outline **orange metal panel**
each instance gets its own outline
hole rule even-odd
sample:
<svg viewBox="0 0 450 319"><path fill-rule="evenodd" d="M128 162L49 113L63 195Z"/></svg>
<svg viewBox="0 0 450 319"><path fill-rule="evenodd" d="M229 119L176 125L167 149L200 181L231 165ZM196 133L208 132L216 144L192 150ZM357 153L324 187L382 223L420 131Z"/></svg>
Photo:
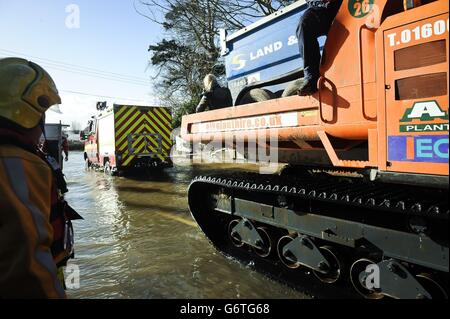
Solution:
<svg viewBox="0 0 450 319"><path fill-rule="evenodd" d="M442 175L448 175L448 79L447 82L447 94L440 96L425 96L414 99L400 100L396 93L396 80L443 72L448 74L448 49L447 53L447 62L424 67L412 68L407 70L395 71L394 51L438 40L445 40L448 48L448 1L438 1L387 19L382 31L384 37L379 36L378 40L383 42L385 50L385 81L389 88L386 92L385 113L386 120L384 124L385 134L380 130L380 162L385 161L389 163L385 170L396 172L403 172ZM425 11L428 18L423 18ZM384 106L379 106L380 111Z"/></svg>
<svg viewBox="0 0 450 319"><path fill-rule="evenodd" d="M449 174L442 163L433 163L424 168L422 164L402 162L388 163L388 135L399 130L399 122L411 101L395 101L395 80L404 77L436 72L448 67L448 51L446 63L416 69L393 72L393 61L392 36L387 36L389 30L398 30L401 36L402 28L416 27L435 20L445 12L448 20L448 2L440 0L406 12L387 17L380 28L381 16L387 0L374 0L372 11L363 19L356 18L348 9L345 1L331 29L325 48L326 57L320 70L325 80L320 93L310 97L292 97L219 110L183 117L182 132L183 138L189 141L197 142L263 139L275 136L281 141L293 141L299 145L305 145L303 141L315 141L322 140L335 165L351 167L377 167L381 170L435 174ZM369 145L368 153L369 161L341 161L333 156L332 144L323 137L334 137L349 140L367 140ZM448 21L446 33L421 39L425 42L445 38L448 42ZM393 46L398 49L413 45L401 38L399 45L396 40ZM437 101L448 109L448 96L436 97ZM405 153L405 157L412 158L413 154L409 149ZM424 16L433 18L424 19Z"/></svg>

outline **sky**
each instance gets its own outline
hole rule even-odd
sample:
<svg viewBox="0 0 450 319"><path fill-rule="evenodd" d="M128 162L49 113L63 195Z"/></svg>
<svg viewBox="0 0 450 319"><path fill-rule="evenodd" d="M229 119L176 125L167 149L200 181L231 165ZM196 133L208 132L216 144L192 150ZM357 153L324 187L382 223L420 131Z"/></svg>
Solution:
<svg viewBox="0 0 450 319"><path fill-rule="evenodd" d="M148 50L149 45L157 42L163 38L163 30L159 25L136 13L132 0L0 0L0 58L12 56L26 58L43 66L53 77L62 97L61 114L51 111L47 112L47 122L69 124L77 121L83 128L91 116L96 115L96 101L106 101L110 104L116 103L120 104L161 105L160 101L153 95L151 75L156 73L148 64L150 57Z"/></svg>

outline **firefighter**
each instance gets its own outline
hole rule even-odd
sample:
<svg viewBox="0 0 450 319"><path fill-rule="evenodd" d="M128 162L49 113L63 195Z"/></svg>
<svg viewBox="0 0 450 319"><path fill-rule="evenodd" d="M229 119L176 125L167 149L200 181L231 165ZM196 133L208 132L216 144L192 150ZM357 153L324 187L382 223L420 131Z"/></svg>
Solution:
<svg viewBox="0 0 450 319"><path fill-rule="evenodd" d="M0 229L0 298L66 298L62 281L58 279L58 266L63 266L72 253L70 220L65 217L65 202L61 200L61 183L57 183L58 177L54 174L54 169L37 150L38 141L45 130L45 112L52 106L61 102L56 86L48 73L38 65L20 58L0 59Z"/></svg>
<svg viewBox="0 0 450 319"><path fill-rule="evenodd" d="M213 110L222 108L232 106L233 102L230 90L227 88L223 88L219 85L217 80L215 76L209 73L204 79L204 91L201 100L196 109L196 112L199 113L204 111L208 108L209 110Z"/></svg>
<svg viewBox="0 0 450 319"><path fill-rule="evenodd" d="M67 134L63 134L62 139L62 150L65 156L65 159L63 159L67 162L69 159L69 149L68 136Z"/></svg>
<svg viewBox="0 0 450 319"><path fill-rule="evenodd" d="M306 0L309 7L304 13L300 19L297 31L300 52L304 60L304 80L298 92L300 96L312 95L318 91L317 84L320 74L320 60L321 58L318 37L327 35L333 21L336 16L342 2L342 0Z"/></svg>
<svg viewBox="0 0 450 319"><path fill-rule="evenodd" d="M58 161L58 162L62 172L63 168L63 164L64 164L63 160L68 161L69 159L69 150L68 137L64 132L61 137L61 145L57 144L57 145L47 142L49 141L42 138L44 140L39 142L41 146L39 148L47 157L51 156ZM59 161L60 156L59 151L63 155Z"/></svg>

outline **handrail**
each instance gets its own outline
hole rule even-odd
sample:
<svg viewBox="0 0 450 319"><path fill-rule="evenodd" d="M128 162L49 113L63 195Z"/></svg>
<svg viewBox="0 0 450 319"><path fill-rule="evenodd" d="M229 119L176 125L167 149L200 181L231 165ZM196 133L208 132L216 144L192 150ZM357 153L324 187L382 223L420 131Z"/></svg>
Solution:
<svg viewBox="0 0 450 319"><path fill-rule="evenodd" d="M366 29L370 31L370 28L365 24L364 24L360 27L359 32L358 38L359 44L359 59L360 81L360 90L361 108L363 116L366 120L373 121L377 120L377 115L374 116L376 117L370 117L366 112L365 104L364 85L364 76L363 61L362 42L362 29Z"/></svg>
<svg viewBox="0 0 450 319"><path fill-rule="evenodd" d="M319 100L319 111L320 117L322 122L328 124L333 123L334 118L330 121L325 119L323 115L322 101L322 97L321 92L325 82L327 82L327 81L331 83L330 79L329 81L325 76L320 76L320 77L317 83ZM333 87L332 91L333 95L333 110L337 107L336 103L337 99L337 93L335 89Z"/></svg>

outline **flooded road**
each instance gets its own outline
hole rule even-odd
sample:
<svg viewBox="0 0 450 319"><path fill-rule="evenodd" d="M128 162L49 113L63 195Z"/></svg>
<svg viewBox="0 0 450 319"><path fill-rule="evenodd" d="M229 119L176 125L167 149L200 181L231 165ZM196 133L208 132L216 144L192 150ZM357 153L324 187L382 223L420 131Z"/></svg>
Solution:
<svg viewBox="0 0 450 319"><path fill-rule="evenodd" d="M83 154L72 152L71 161L65 164L65 172L70 192L66 197L68 201L86 220L74 222L76 237L76 259L71 262L78 265L81 272L79 289L68 291L69 298L227 298L306 298L303 294L275 282L231 260L226 259L216 252L202 234L189 214L186 195L188 186L192 178L201 172L190 166L177 166L149 180L142 181L106 176L100 172L88 172L84 171Z"/></svg>

